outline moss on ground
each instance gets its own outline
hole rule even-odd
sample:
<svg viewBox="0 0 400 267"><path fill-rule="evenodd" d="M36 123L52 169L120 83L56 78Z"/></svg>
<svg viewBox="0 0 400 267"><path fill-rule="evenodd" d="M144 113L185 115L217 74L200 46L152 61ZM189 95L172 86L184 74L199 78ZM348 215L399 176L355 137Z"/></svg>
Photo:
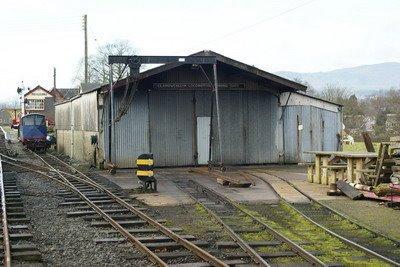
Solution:
<svg viewBox="0 0 400 267"><path fill-rule="evenodd" d="M245 206L245 209L262 221L288 238L296 242L308 251L320 252L322 254L316 257L326 263L330 263L339 262L345 265L357 265L380 266L384 266L385 264L379 260L368 257L366 254L347 245L337 238L333 237L323 230L313 224L307 220L300 214L290 206L283 202L281 202L278 206L268 205L261 205ZM354 225L344 221L343 228L346 229L354 229ZM339 221L336 223L340 224L343 222Z"/></svg>

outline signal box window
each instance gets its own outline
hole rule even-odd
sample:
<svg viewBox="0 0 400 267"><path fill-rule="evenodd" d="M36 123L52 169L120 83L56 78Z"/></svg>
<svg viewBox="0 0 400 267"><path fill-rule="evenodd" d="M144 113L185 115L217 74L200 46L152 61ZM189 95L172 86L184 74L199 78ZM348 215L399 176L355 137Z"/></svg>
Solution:
<svg viewBox="0 0 400 267"><path fill-rule="evenodd" d="M44 110L44 100L42 99L30 99L32 100L28 100L28 103L26 108L30 110Z"/></svg>

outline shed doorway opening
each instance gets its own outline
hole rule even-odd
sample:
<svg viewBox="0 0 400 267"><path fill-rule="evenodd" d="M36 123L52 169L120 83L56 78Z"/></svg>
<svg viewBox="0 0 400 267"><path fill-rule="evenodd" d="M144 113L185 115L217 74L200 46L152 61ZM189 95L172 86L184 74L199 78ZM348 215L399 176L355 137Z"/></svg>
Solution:
<svg viewBox="0 0 400 267"><path fill-rule="evenodd" d="M198 163L199 165L203 165L208 164L210 149L210 125L211 117L197 117L197 143Z"/></svg>

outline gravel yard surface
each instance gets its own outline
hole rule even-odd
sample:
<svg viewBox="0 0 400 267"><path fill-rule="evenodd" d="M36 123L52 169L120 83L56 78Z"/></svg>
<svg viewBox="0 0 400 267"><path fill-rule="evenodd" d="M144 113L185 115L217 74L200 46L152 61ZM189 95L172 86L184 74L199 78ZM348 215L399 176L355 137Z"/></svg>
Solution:
<svg viewBox="0 0 400 267"><path fill-rule="evenodd" d="M58 190L62 188L51 182L46 181L36 175L28 173L20 173L18 176L18 185L20 189L28 217L31 218L32 232L35 241L42 254L45 265L54 266L140 266L144 266L150 264L146 260L140 261L136 260L127 260L133 255L137 255L137 251L124 245L108 244L95 244L94 238L105 237L97 228L90 227L89 223L80 218L66 218L66 212L73 209L63 208L58 207L63 198L57 196Z"/></svg>

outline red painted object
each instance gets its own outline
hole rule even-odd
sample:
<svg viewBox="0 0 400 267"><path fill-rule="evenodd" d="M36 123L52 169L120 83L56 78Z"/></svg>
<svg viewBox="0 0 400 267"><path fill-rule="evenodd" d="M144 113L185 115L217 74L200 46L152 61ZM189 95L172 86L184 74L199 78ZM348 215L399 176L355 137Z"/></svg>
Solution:
<svg viewBox="0 0 400 267"><path fill-rule="evenodd" d="M379 197L374 193L370 191L362 191L363 194L365 198L379 200L389 202L393 202L400 203L400 197L399 195L387 196Z"/></svg>

